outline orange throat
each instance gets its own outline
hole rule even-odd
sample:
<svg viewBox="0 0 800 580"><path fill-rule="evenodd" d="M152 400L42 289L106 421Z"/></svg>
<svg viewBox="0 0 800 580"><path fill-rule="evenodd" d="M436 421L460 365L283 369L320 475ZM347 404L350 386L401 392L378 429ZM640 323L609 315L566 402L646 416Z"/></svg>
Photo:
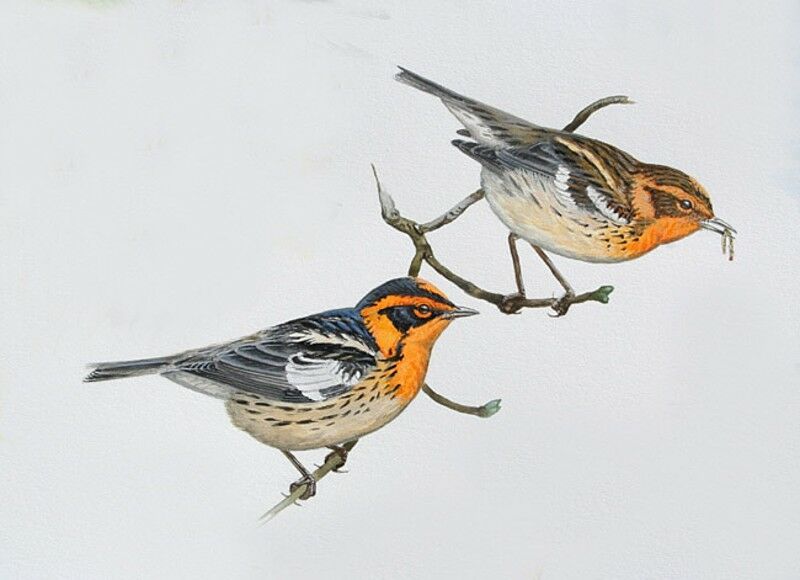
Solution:
<svg viewBox="0 0 800 580"><path fill-rule="evenodd" d="M418 345L409 345L403 349L401 358L398 362L396 368L397 373L396 378L400 387L397 391L397 397L404 401L410 402L418 393L424 383L430 357L431 347L425 348Z"/></svg>
<svg viewBox="0 0 800 580"><path fill-rule="evenodd" d="M681 239L695 232L699 229L699 225L695 222L684 219L676 218L662 217L647 226L640 235L628 242L626 251L631 257L635 257L645 254L660 245L676 241Z"/></svg>
<svg viewBox="0 0 800 580"><path fill-rule="evenodd" d="M395 369L396 374L393 380L400 386L396 392L399 399L409 402L417 395L424 382L433 346L438 338L450 322L444 320L433 322L412 330L393 344L377 339L383 356L387 358L397 358Z"/></svg>

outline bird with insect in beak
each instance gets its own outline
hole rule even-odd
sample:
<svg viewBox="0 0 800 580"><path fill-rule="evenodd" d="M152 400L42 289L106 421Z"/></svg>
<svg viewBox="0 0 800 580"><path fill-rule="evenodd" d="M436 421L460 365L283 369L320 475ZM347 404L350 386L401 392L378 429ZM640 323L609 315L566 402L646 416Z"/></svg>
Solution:
<svg viewBox="0 0 800 580"><path fill-rule="evenodd" d="M693 177L670 167L640 162L627 153L609 144L564 130L543 127L457 93L401 67L396 80L439 98L464 127L458 133L472 139L451 141L457 148L481 164L481 188L492 210L510 231L509 246L514 264L518 293L506 297L500 309L515 312L526 297L515 243L520 238L530 243L564 289L565 295L553 306L558 315L565 314L576 294L545 252L588 262L618 262L635 259L664 244L679 240L703 228L723 235L723 249L732 260L735 229L715 215L708 193Z"/></svg>
<svg viewBox="0 0 800 580"><path fill-rule="evenodd" d="M313 477L294 455L293 451L326 448L339 455L343 465L347 454L342 445L356 440L384 426L398 416L415 397L423 385L432 349L437 339L453 320L477 314L475 310L456 306L435 286L419 278L404 277L388 281L368 293L355 307L327 311L274 326L231 342L158 358L96 364L84 381L91 382L155 374L161 375L187 388L222 399L233 423L262 443L281 450L302 476L290 488L306 487L300 499L307 499L315 494L316 483Z"/></svg>

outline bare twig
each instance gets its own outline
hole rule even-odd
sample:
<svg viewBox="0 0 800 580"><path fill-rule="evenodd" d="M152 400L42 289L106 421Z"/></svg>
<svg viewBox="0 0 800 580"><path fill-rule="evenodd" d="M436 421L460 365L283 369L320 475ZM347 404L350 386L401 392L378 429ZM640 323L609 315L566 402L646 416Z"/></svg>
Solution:
<svg viewBox="0 0 800 580"><path fill-rule="evenodd" d="M573 132L578 128L595 112L607 106L614 104L634 104L635 102L623 95L617 95L600 99L592 103L580 111L569 124L564 127L562 131L569 132Z"/></svg>
<svg viewBox="0 0 800 580"><path fill-rule="evenodd" d="M562 315L571 305L590 301L608 304L610 294L613 290L613 286L602 286L593 291L575 295L570 292L562 298L526 298L523 294L510 295L489 291L460 276L448 268L437 259L430 244L427 239L426 234L454 221L469 207L482 199L486 195L482 189L475 191L437 218L422 224L401 215L391 195L383 189L374 165L372 167L378 191L383 220L393 228L407 235L416 249L409 268L409 275L417 276L424 261L438 273L472 297L494 304L503 312L509 314L517 312L522 308L553 308ZM567 132L572 132L585 122L596 111L613 104L629 104L633 102L627 96L610 96L594 102L581 110L563 130ZM517 274L516 278L520 287L521 276Z"/></svg>
<svg viewBox="0 0 800 580"><path fill-rule="evenodd" d="M468 196L449 210L437 218L420 226L422 233L428 233L450 223L456 219L470 206L484 198L484 193L481 188Z"/></svg>
<svg viewBox="0 0 800 580"><path fill-rule="evenodd" d="M510 303L506 295L485 290L458 275L442 264L435 256L425 235L452 222L471 206L484 198L484 190L478 189L440 216L424 224L420 224L401 215L392 198L381 186L374 164L373 169L378 190L383 219L389 225L410 237L415 247L415 252L409 267L409 275L418 276L423 262L427 262L433 269L471 296L492 303L507 312ZM499 411L501 400L496 399L477 407L460 404L441 395L425 383L421 389L437 403L461 413L487 418ZM623 96L614 96L596 101L578 113L570 124L565 127L564 131L573 132L596 111L611 104L633 102ZM286 508L299 500L306 490L306 485L301 485L258 519L262 524L269 521ZM592 292L581 294L570 298L570 304L592 301L606 303L613 287L603 286ZM515 310L525 307L530 308L554 307L559 303L557 298L531 299L520 296L518 300L511 302ZM336 453L331 453L323 465L317 468L312 475L317 482L344 463L342 458ZM358 440L345 443L342 447L349 452L356 444Z"/></svg>
<svg viewBox="0 0 800 580"><path fill-rule="evenodd" d="M284 499L278 503L259 518L259 522L263 524L271 520L280 512L294 503L296 503L305 492L307 486L304 484L299 486L292 492L284 497ZM317 468L312 474L314 480L318 482L330 472L342 466L344 462L339 454L331 453L323 465ZM348 453L357 444L358 439L341 445Z"/></svg>
<svg viewBox="0 0 800 580"><path fill-rule="evenodd" d="M479 407L469 406L455 402L445 397L432 389L428 384L424 384L422 390L437 403L450 409L462 413L477 416L483 418L491 417L499 411L501 407L501 399L495 399Z"/></svg>
<svg viewBox="0 0 800 580"><path fill-rule="evenodd" d="M383 189L374 166L374 173L381 203L383 219L388 225L410 237L415 247L415 253L409 268L409 275L414 276L418 275L423 262L428 263L434 270L470 296L493 304L506 313L515 312L522 308L533 308L556 307L561 299L553 298L525 298L521 296L509 300L507 295L486 290L460 276L448 268L437 259L420 224L401 215L397 209L391 196ZM607 303L613 286L602 286L596 290L570 297L569 304L574 304L592 301ZM454 209L461 207L459 215L470 205L479 199L478 194L484 194L479 189L438 219L428 223L438 223L445 220L444 216L452 215ZM466 201L475 199L470 204Z"/></svg>

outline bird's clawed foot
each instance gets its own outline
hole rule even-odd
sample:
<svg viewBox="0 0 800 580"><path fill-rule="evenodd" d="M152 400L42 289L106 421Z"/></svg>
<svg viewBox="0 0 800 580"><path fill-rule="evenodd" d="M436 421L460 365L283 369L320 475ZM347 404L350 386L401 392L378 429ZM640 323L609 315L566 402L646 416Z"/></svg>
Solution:
<svg viewBox="0 0 800 580"><path fill-rule="evenodd" d="M291 484L290 485L290 493L294 493L299 487L305 486L305 489L298 499L301 500L308 500L316 494L316 481L312 475L307 474Z"/></svg>
<svg viewBox="0 0 800 580"><path fill-rule="evenodd" d="M331 446L328 448L333 451L327 455L324 460L324 464L331 460L335 457L339 457L341 464L332 470L336 473L346 473L348 471L342 470L348 458L348 451L344 447L338 446Z"/></svg>
<svg viewBox="0 0 800 580"><path fill-rule="evenodd" d="M498 305L499 310L505 314L516 314L522 309L527 298L524 293L516 292L516 293L505 295Z"/></svg>
<svg viewBox="0 0 800 580"><path fill-rule="evenodd" d="M573 304L576 297L575 293L571 291L567 291L562 297L554 301L552 308L555 314L550 315L553 317L562 317L567 313L571 305Z"/></svg>

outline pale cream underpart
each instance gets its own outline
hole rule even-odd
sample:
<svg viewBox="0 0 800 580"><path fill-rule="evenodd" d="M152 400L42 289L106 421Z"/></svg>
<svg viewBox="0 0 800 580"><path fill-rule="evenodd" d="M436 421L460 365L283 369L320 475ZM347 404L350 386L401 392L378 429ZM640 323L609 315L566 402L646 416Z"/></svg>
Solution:
<svg viewBox="0 0 800 580"><path fill-rule="evenodd" d="M501 176L487 169L483 169L481 176L486 198L493 211L509 229L523 239L550 252L571 258L592 262L616 262L625 259L613 248L607 250L606 243L598 240L598 228L610 224L576 207L566 195L557 189L552 181L527 171L514 171ZM533 200L534 195L539 204Z"/></svg>
<svg viewBox="0 0 800 580"><path fill-rule="evenodd" d="M327 401L296 404L273 401L252 393L244 393L218 383L186 373L169 373L164 376L188 388L226 399L226 408L233 424L263 443L276 448L289 451L322 448L357 439L382 427L391 421L404 410L413 398L405 399L382 394L393 386L384 382L379 384L375 379L385 370L382 363L377 370L366 377L345 394ZM312 419L312 423L295 423ZM277 425L290 420L288 425Z"/></svg>

